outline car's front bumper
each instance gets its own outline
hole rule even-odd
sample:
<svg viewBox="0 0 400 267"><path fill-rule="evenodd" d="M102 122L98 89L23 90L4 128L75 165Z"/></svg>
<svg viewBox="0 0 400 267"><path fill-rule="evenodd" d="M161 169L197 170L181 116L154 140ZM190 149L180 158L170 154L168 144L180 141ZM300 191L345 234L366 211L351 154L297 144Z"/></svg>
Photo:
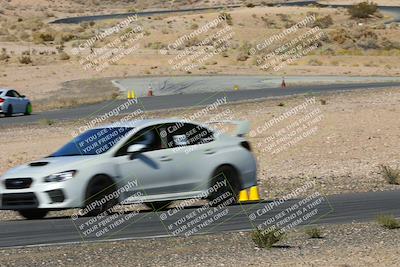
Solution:
<svg viewBox="0 0 400 267"><path fill-rule="evenodd" d="M33 209L37 208L46 209L55 209L53 210L80 207L81 203L81 199L74 197L75 191L68 189L69 187L65 186L65 182L58 183L41 183L40 185L36 185L31 188L19 189L5 189L3 183L0 193L0 209L5 210L12 210Z"/></svg>

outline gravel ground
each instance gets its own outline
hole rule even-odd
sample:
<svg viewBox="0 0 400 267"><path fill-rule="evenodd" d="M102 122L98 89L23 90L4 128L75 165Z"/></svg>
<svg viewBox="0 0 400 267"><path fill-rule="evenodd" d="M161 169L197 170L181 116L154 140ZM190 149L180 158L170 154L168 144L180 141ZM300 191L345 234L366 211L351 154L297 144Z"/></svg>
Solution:
<svg viewBox="0 0 400 267"><path fill-rule="evenodd" d="M189 238L173 238L149 239L101 243L92 243L58 246L40 247L0 250L1 266L98 266L210 266L368 266L400 266L400 260L398 254L398 244L400 240L400 230L387 230L374 223L362 223L363 224L327 225L318 227L322 233L323 238L311 239L305 234L305 228L299 228L287 234L284 240L278 243L270 250L257 248L252 241L249 233L228 233L212 235L193 236Z"/></svg>

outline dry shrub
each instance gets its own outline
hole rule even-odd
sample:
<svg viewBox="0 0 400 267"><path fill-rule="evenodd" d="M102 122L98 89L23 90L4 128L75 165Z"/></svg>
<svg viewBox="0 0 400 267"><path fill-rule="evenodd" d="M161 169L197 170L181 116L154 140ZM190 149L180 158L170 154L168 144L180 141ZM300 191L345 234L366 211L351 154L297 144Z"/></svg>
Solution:
<svg viewBox="0 0 400 267"><path fill-rule="evenodd" d="M70 58L70 57L66 52L63 52L59 53L59 59L62 60L69 60Z"/></svg>
<svg viewBox="0 0 400 267"><path fill-rule="evenodd" d="M320 229L315 227L311 227L313 228L307 228L305 231L305 232L309 237L310 238L316 239L317 238L322 238L322 233Z"/></svg>
<svg viewBox="0 0 400 267"><path fill-rule="evenodd" d="M352 40L352 38L349 32L346 30L342 28L331 32L330 35L330 40L336 43L341 44L345 43L348 39Z"/></svg>
<svg viewBox="0 0 400 267"><path fill-rule="evenodd" d="M36 43L42 43L54 41L55 38L53 34L51 33L46 32L42 32L40 33L34 33L33 36L33 41Z"/></svg>
<svg viewBox="0 0 400 267"><path fill-rule="evenodd" d="M392 168L392 167L384 165L380 165L379 167L381 171L381 173L383 177L389 184L393 184L398 185L400 184L400 170Z"/></svg>
<svg viewBox="0 0 400 267"><path fill-rule="evenodd" d="M251 234L251 237L254 243L260 248L268 248L268 249L273 247L273 245L280 241L284 238L285 234L278 230L265 231L256 229L258 230L254 230Z"/></svg>
<svg viewBox="0 0 400 267"><path fill-rule="evenodd" d="M316 19L313 24L313 27L317 27L317 26L321 28L329 28L332 24L333 26L333 20L331 16L330 15L326 15L328 16L320 17L316 18Z"/></svg>
<svg viewBox="0 0 400 267"><path fill-rule="evenodd" d="M377 4L376 4L372 2L365 1L351 6L348 10L352 18L367 18L374 14L378 9Z"/></svg>
<svg viewBox="0 0 400 267"><path fill-rule="evenodd" d="M22 64L28 64L32 63L31 57L28 55L23 55L19 58L19 62Z"/></svg>

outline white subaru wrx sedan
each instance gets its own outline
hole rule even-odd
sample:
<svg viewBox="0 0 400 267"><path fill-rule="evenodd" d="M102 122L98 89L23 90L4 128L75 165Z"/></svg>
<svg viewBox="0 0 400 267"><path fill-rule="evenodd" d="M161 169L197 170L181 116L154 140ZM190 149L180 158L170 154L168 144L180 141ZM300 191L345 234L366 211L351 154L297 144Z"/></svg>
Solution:
<svg viewBox="0 0 400 267"><path fill-rule="evenodd" d="M26 115L30 115L32 112L32 107L31 102L26 96L22 95L20 95L17 91L10 89L4 89L0 88L0 113L4 114L4 115L9 117L13 115L18 113Z"/></svg>
<svg viewBox="0 0 400 267"><path fill-rule="evenodd" d="M57 210L73 208L82 208L87 211L80 215L94 215L108 210L111 206L121 202L124 204L143 203L154 209L168 206L172 201L195 198L200 194L211 201L228 192L237 200L240 191L257 185L256 172L256 161L244 136L249 130L249 122L239 121L228 121L237 125L235 134L220 133L207 125L173 119L151 119L109 125L88 130L75 138L50 156L34 162L11 169L2 176L0 184L1 209L15 210L28 219L42 218L51 210ZM210 191L216 184L219 189Z"/></svg>

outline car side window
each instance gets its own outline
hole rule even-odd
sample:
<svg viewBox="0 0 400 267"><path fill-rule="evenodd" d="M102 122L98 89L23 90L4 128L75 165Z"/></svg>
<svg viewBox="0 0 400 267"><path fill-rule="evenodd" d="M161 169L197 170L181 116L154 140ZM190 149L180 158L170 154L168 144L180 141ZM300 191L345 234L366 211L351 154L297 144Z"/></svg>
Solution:
<svg viewBox="0 0 400 267"><path fill-rule="evenodd" d="M15 97L15 96L12 90L11 90L7 92L6 95L8 97Z"/></svg>
<svg viewBox="0 0 400 267"><path fill-rule="evenodd" d="M143 151L143 152L152 151L158 150L166 148L165 143L166 143L160 135L161 127L163 126L157 125L145 128L141 130L135 134L119 149L115 155L116 157L121 156L128 155L127 150L129 146L136 144L142 144L146 145L146 147Z"/></svg>
<svg viewBox="0 0 400 267"><path fill-rule="evenodd" d="M12 92L13 92L14 97L20 98L21 96L17 91L13 90Z"/></svg>
<svg viewBox="0 0 400 267"><path fill-rule="evenodd" d="M178 147L183 146L198 145L208 143L214 141L213 132L201 126L189 123L177 123L175 124L169 124L167 127L167 135L168 147Z"/></svg>

